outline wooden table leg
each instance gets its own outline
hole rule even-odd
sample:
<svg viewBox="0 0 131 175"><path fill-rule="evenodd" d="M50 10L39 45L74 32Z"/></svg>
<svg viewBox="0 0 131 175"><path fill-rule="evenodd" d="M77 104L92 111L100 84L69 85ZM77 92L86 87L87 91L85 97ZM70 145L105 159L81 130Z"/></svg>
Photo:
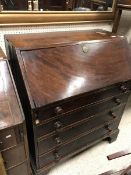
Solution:
<svg viewBox="0 0 131 175"><path fill-rule="evenodd" d="M120 175L131 175L129 173L131 173L131 171L131 164L128 168L123 171ZM129 172L129 171L130 171L130 172Z"/></svg>
<svg viewBox="0 0 131 175"><path fill-rule="evenodd" d="M117 10L114 22L112 32L115 33L117 32L120 20L122 14L122 10L121 9L117 9Z"/></svg>

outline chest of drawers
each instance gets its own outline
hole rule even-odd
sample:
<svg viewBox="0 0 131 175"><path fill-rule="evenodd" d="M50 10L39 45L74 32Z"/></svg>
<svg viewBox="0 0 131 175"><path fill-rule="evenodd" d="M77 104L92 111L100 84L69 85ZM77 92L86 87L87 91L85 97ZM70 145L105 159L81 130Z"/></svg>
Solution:
<svg viewBox="0 0 131 175"><path fill-rule="evenodd" d="M1 156L0 157L0 161L4 163L0 164L1 168L2 166L3 172L1 172L1 175L5 175L5 171L8 175L24 175L31 175L29 164L28 147L26 135L25 122L18 97L12 76L9 66L8 62L5 60L0 60L0 152Z"/></svg>
<svg viewBox="0 0 131 175"><path fill-rule="evenodd" d="M7 51L14 77L26 118L26 122L28 130L30 150L34 174L41 175L46 174L49 169L56 164L75 155L102 140L107 139L110 143L116 140L119 131L118 127L128 98L131 90L131 65L129 57L129 50L127 42L123 37L114 35L103 31L99 31L87 32L84 31L80 32L40 34L18 35L9 35L5 37Z"/></svg>

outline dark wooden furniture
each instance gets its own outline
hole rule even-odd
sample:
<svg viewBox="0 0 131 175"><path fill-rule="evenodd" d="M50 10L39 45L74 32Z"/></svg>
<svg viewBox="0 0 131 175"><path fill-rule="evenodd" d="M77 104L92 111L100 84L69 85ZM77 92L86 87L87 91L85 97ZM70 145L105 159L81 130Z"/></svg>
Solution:
<svg viewBox="0 0 131 175"><path fill-rule="evenodd" d="M118 4L116 9L116 13L113 26L112 32L115 33L117 32L118 28L122 13L123 10L131 10L131 0L118 0Z"/></svg>
<svg viewBox="0 0 131 175"><path fill-rule="evenodd" d="M115 141L119 132L118 126L120 121L128 98L131 90L131 65L129 49L125 38L102 31L95 31L91 32L84 31L80 32L59 33L18 35L9 35L5 36L6 45L8 56L19 94L26 118L29 138L30 151L32 158L32 167L35 175L45 175L49 169L56 164L77 154L100 141L104 139L108 139L111 142Z"/></svg>
<svg viewBox="0 0 131 175"><path fill-rule="evenodd" d="M31 175L30 172L29 163L28 148L26 134L25 124L23 115L19 101L16 89L8 63L6 60L0 60L0 152L1 156L0 157L0 161L4 163L3 167L1 163L0 164L1 168L0 169L2 169L6 171L7 175ZM5 175L5 172L4 174L0 174L1 175Z"/></svg>

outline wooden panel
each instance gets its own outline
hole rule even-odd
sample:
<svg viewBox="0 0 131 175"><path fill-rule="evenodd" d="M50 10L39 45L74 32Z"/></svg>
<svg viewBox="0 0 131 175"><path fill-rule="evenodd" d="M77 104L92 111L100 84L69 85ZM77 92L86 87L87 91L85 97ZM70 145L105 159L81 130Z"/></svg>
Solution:
<svg viewBox="0 0 131 175"><path fill-rule="evenodd" d="M7 63L8 62L4 60L2 61L1 59L0 64L0 130L16 125L22 123L24 120L17 97L14 84L12 79L11 76L12 76L9 70Z"/></svg>
<svg viewBox="0 0 131 175"><path fill-rule="evenodd" d="M17 93L13 78L7 60L1 60L0 63L0 151L2 151L2 155L5 162L5 164L6 168L10 168L19 164L25 161L28 157L28 148L25 128L24 127L24 118L20 104ZM25 167L19 168L19 172L18 170L10 169L8 171L8 175L17 175L21 173L23 174L23 173L27 174L27 164ZM20 144L21 142L25 145L22 145L24 148L18 146L19 142ZM17 147L16 149L13 147Z"/></svg>
<svg viewBox="0 0 131 175"><path fill-rule="evenodd" d="M6 169L8 169L14 166L18 165L26 160L27 156L26 158L26 153L25 146L23 144L19 144L21 145L18 145L15 147L2 152L2 157L3 157Z"/></svg>
<svg viewBox="0 0 131 175"><path fill-rule="evenodd" d="M88 41L95 40L99 41L100 40L106 40L110 39L114 40L116 38L111 38L112 34L108 32L101 30L96 30L94 31L82 31L58 32L53 32L47 33L49 32L44 33L26 34L21 34L5 35L6 40L10 42L14 47L19 49L22 50L26 50L30 49L31 51L32 49L47 48L53 46L55 47L61 45L65 45L71 43L75 43L83 41ZM40 41L42 42L39 42Z"/></svg>
<svg viewBox="0 0 131 175"><path fill-rule="evenodd" d="M24 163L17 166L8 170L7 171L8 175L23 175L24 172L24 175L30 175L31 173L29 170L28 166L28 162L27 161L25 162Z"/></svg>
<svg viewBox="0 0 131 175"><path fill-rule="evenodd" d="M16 135L14 129L9 129L5 131L0 133L0 137L1 135L0 140L0 150L2 150L15 146L17 144Z"/></svg>
<svg viewBox="0 0 131 175"><path fill-rule="evenodd" d="M87 44L88 50L87 54L83 52L83 48L86 44L84 43L78 44L71 46L66 46L47 49L36 50L30 51L23 51L22 54L23 59L23 63L25 67L26 75L32 98L35 106L40 107L56 101L71 97L82 93L87 92L98 89L105 86L109 85L126 80L131 76L127 61L122 59L125 55L125 50L122 43L118 43L121 41L116 39L114 42L103 42L93 43ZM123 67L126 67L125 71L121 71ZM109 48L113 51L108 53ZM105 54L102 50L106 50ZM63 53L69 53L64 55Z"/></svg>
<svg viewBox="0 0 131 175"><path fill-rule="evenodd" d="M124 82L126 83L119 84L113 85L115 86L110 86L100 90L95 91L95 92L82 95L78 96L74 98L72 98L62 102L58 102L52 105L50 105L46 107L41 109L42 110L37 110L36 115L37 113L37 123L39 120L39 124L45 123L48 121L52 121L50 120L56 119L61 115L70 113L84 107L85 106L87 107L91 105L92 104L101 103L104 99L108 99L112 97L112 98L121 94L125 92L131 91L130 90L131 86L130 82Z"/></svg>

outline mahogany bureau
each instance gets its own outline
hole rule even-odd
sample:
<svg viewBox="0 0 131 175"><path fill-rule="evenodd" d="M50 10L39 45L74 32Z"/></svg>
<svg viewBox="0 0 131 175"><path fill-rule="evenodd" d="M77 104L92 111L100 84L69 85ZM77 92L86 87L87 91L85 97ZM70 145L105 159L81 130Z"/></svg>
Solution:
<svg viewBox="0 0 131 175"><path fill-rule="evenodd" d="M118 127L128 98L131 90L131 65L128 44L125 38L121 36L114 35L110 33L102 31L84 31L80 32L71 32L67 33L63 32L59 33L51 33L16 35L5 35L6 46L11 67L19 94L26 118L32 166L33 171L35 175L44 175L56 164L69 158L85 150L89 147L98 142L107 139L110 143L116 140L119 132Z"/></svg>
<svg viewBox="0 0 131 175"><path fill-rule="evenodd" d="M9 66L8 62L5 60L0 60L0 166L1 172L0 170L0 175L31 175L30 172L29 163L28 148L26 135L25 122L20 104L17 93Z"/></svg>

